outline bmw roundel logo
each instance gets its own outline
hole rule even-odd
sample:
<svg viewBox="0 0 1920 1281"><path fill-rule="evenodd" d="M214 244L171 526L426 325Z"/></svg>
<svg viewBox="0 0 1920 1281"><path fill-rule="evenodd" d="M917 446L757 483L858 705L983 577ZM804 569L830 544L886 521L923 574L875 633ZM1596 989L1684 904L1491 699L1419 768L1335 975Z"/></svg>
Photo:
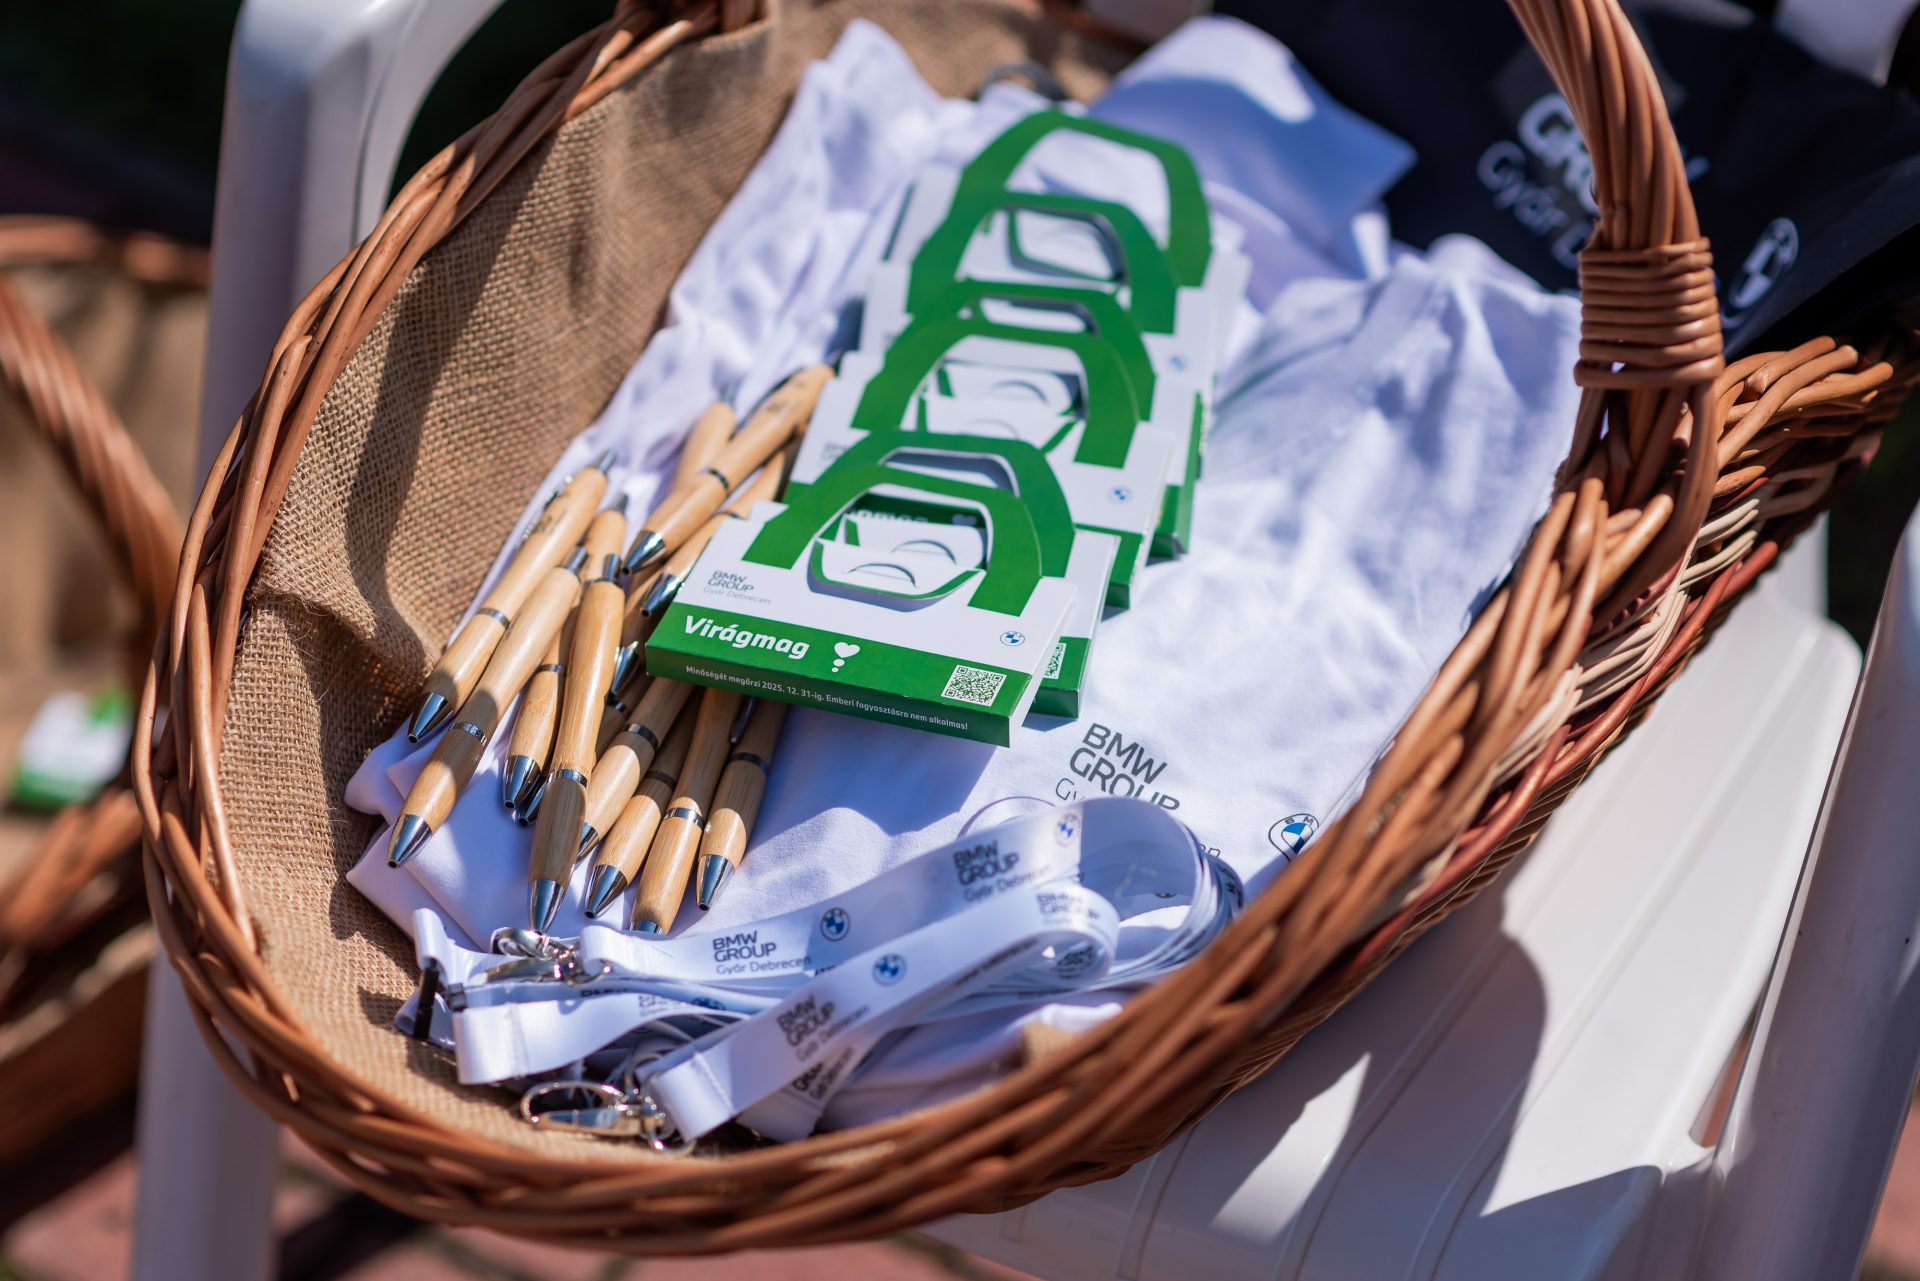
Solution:
<svg viewBox="0 0 1920 1281"><path fill-rule="evenodd" d="M1131 500L1132 492L1127 486L1115 486L1110 491L1110 495L1117 503L1125 503Z"/></svg>
<svg viewBox="0 0 1920 1281"><path fill-rule="evenodd" d="M1319 827L1320 823L1316 816L1304 812L1291 815L1276 822L1270 829L1268 834L1269 840L1289 861L1298 855Z"/></svg>
<svg viewBox="0 0 1920 1281"><path fill-rule="evenodd" d="M1060 817L1055 828L1056 838L1060 843L1065 844L1073 840L1078 831L1078 815L1069 813Z"/></svg>
<svg viewBox="0 0 1920 1281"><path fill-rule="evenodd" d="M875 980L884 985L890 985L897 982L904 976L907 967L905 959L898 954L890 953L878 959L874 964L873 973Z"/></svg>
<svg viewBox="0 0 1920 1281"><path fill-rule="evenodd" d="M819 924L821 934L829 941L839 941L846 936L850 928L850 917L842 908L834 907L823 914Z"/></svg>
<svg viewBox="0 0 1920 1281"><path fill-rule="evenodd" d="M1016 647L1025 643L1026 638L1024 633L1018 630L1010 630L1002 633L999 638L1002 644L1011 647Z"/></svg>

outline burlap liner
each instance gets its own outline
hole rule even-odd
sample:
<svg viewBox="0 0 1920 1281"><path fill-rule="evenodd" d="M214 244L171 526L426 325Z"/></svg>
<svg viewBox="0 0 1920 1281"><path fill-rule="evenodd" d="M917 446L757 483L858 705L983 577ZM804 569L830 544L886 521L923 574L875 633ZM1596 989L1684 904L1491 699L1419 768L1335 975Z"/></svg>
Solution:
<svg viewBox="0 0 1920 1281"><path fill-rule="evenodd" d="M768 22L680 49L562 129L421 263L328 394L265 549L238 650L221 767L238 870L268 968L310 1033L347 1070L445 1123L536 1148L588 1141L535 1133L508 1111L502 1092L459 1088L446 1057L398 1036L391 1019L415 981L410 940L343 879L373 837L375 821L344 806L343 786L366 753L401 721L442 643L525 501L567 441L596 416L658 324L670 283L778 128L805 64L826 54L846 22L860 16L883 24L942 94L970 96L986 69L1029 58L1047 65L1076 97L1095 95L1126 55L1045 23L1030 8L989 0L829 0L809 5L787 0ZM644 1150L603 1144L600 1155Z"/></svg>

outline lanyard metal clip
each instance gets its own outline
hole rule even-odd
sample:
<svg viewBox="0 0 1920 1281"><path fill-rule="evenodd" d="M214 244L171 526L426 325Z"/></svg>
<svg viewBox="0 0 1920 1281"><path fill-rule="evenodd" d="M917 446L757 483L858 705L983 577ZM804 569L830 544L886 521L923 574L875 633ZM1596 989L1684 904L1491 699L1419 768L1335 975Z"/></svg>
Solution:
<svg viewBox="0 0 1920 1281"><path fill-rule="evenodd" d="M577 945L558 941L528 930L511 928L497 931L492 940L495 951L513 959L487 969L470 981L470 985L509 981L555 981L578 987L588 985L611 973L613 966L603 961L596 968L581 958Z"/></svg>
<svg viewBox="0 0 1920 1281"><path fill-rule="evenodd" d="M544 1128L567 1130L597 1137L616 1138L638 1137L663 1155L679 1155L691 1150L692 1144L680 1140L665 1112L651 1097L598 1081L557 1080L534 1085L522 1095L519 1105L520 1115L531 1124Z"/></svg>

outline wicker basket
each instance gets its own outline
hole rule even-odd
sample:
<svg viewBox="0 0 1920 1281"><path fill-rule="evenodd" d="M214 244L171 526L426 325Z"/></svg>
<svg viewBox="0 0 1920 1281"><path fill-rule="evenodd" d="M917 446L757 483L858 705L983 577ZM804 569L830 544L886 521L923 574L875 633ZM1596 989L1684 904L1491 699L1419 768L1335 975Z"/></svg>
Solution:
<svg viewBox="0 0 1920 1281"><path fill-rule="evenodd" d="M472 584L561 444L592 417L645 343L680 265L771 135L801 70L856 15L886 24L943 92L968 93L986 67L1027 57L1046 63L1073 93L1093 93L1130 53L1065 12L1008 0L787 0L760 20L707 3L664 22L631 9L546 61L494 116L436 158L400 192L375 231L309 295L290 319L192 517L180 580L143 700L136 765L155 918L211 1046L240 1088L373 1196L422 1217L634 1253L707 1252L868 1236L1113 1175L1154 1150L1277 1060L1411 941L1498 873L1870 449L1917 368L1908 338L1822 339L1724 367L1710 263L1653 72L1613 0L1513 0L1589 140L1602 219L1583 260L1582 404L1570 441L1557 496L1521 558L1402 729L1355 805L1206 954L1090 1033L1045 1048L996 1086L919 1115L797 1143L668 1160L632 1146L533 1132L488 1092L461 1090L440 1058L385 1026L411 979L406 940L340 880L372 833L340 800L344 778L403 715Z"/></svg>
<svg viewBox="0 0 1920 1281"><path fill-rule="evenodd" d="M0 1097L37 1100L37 1107L10 1109L0 1124L0 1165L19 1159L94 1109L126 1095L137 1075L145 965L155 946L140 899L138 810L124 778L91 802L65 810L0 886ZM0 275L0 382L24 410L23 420L51 446L109 545L110 555L134 598L138 617L129 635L129 668L141 673L171 596L182 527L173 501L108 401L59 337ZM205 286L206 254L148 235L118 236L66 218L0 217L0 265L96 268L164 289ZM72 536L62 522L47 542Z"/></svg>

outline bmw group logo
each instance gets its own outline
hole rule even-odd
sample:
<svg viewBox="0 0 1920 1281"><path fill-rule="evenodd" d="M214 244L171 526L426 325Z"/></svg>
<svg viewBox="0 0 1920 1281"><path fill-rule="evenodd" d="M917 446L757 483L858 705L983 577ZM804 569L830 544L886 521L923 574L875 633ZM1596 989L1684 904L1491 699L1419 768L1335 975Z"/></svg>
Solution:
<svg viewBox="0 0 1920 1281"><path fill-rule="evenodd" d="M904 976L907 966L904 958L897 954L889 953L878 959L874 964L873 975L876 981L884 985L890 985L897 982Z"/></svg>
<svg viewBox="0 0 1920 1281"><path fill-rule="evenodd" d="M1023 632L1016 630L1010 630L1002 633L999 638L1002 644L1011 647L1017 647L1024 644L1026 638Z"/></svg>
<svg viewBox="0 0 1920 1281"><path fill-rule="evenodd" d="M822 936L829 941L839 941L846 936L850 928L850 917L842 908L834 907L823 914L819 926Z"/></svg>
<svg viewBox="0 0 1920 1281"><path fill-rule="evenodd" d="M1280 820L1271 827L1268 834L1269 841L1290 861L1298 855L1319 827L1319 821L1316 816L1305 812L1294 814Z"/></svg>
<svg viewBox="0 0 1920 1281"><path fill-rule="evenodd" d="M1078 833L1078 815L1070 813L1060 817L1056 824L1056 838L1062 845L1071 842Z"/></svg>

